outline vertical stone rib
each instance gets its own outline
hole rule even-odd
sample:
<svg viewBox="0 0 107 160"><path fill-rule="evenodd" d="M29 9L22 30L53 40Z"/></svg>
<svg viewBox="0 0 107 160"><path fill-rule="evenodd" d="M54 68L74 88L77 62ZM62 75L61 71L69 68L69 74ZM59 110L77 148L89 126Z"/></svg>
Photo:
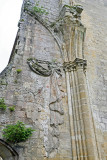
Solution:
<svg viewBox="0 0 107 160"><path fill-rule="evenodd" d="M79 33L78 42L78 54L79 56L77 57L83 58L82 53L82 31L80 29Z"/></svg>
<svg viewBox="0 0 107 160"><path fill-rule="evenodd" d="M75 59L75 51L74 46L75 48L74 42L75 44L74 39L75 32L74 27L70 28L72 29L71 34L72 41L71 42L71 53L70 51L71 55L71 59L72 57L71 61Z"/></svg>
<svg viewBox="0 0 107 160"><path fill-rule="evenodd" d="M84 60L84 46L85 36L86 28L84 28L84 31L82 33L82 57Z"/></svg>
<svg viewBox="0 0 107 160"><path fill-rule="evenodd" d="M82 140L86 137L82 135L84 134L82 134L84 126L81 125L82 117L81 111L81 107L79 93L78 84L77 75L76 71L74 71L75 83L77 98L77 103L78 107L77 105L77 110L78 114L77 112L78 116L78 126L79 130L78 131L79 138L78 142L79 140L80 154L81 160L83 160L83 147Z"/></svg>
<svg viewBox="0 0 107 160"><path fill-rule="evenodd" d="M72 134L72 140L75 140L75 152L76 152L75 156L72 156L76 158L77 156L77 160L79 155L78 153L78 149L77 138L77 134L76 125L77 127L76 121L76 117L74 107L75 109L75 100L74 95L73 86L72 73L74 71L71 71L69 75L70 75L70 83L72 83L70 86L71 90L72 104L72 114L73 120L74 130L74 134Z"/></svg>
<svg viewBox="0 0 107 160"><path fill-rule="evenodd" d="M78 129L77 131L75 127L76 139L77 143L76 144L77 148L76 146L77 149L76 150L78 157L76 158L79 158L80 154L82 157L83 154L81 149L82 149L81 143L79 139L80 131L79 119L78 115L79 117L79 113L77 111L75 115L74 111L75 113L75 108L77 108L77 104L78 105L77 103L75 107L76 100L76 99L73 100L74 102L72 106L73 112L72 114L75 116L73 117L77 119L74 119L75 122L73 123L77 123ZM71 50L72 52L71 48L72 50L71 37L70 40L70 51L69 60L71 60ZM72 72L74 71L70 71L73 73L69 74L72 76L70 77L73 78L73 75L72 74L75 74L75 70L74 73ZM73 83L75 83L75 76L74 79ZM73 86L74 90L76 90L75 86L74 88ZM71 32L72 34L72 29ZM71 83L71 80L70 81ZM75 95L76 97L76 94Z"/></svg>
<svg viewBox="0 0 107 160"><path fill-rule="evenodd" d="M75 142L75 136L74 138L75 134L74 122L73 113L73 106L72 108L73 103L71 97L72 97L72 93L70 87L71 89L70 85L70 81L69 72L66 72L66 77L67 87L68 101L69 116L70 130L71 137L71 141L72 149L71 147L72 151L72 157L75 157L77 155L76 152L77 154L76 149L76 142L75 144L76 140Z"/></svg>
<svg viewBox="0 0 107 160"><path fill-rule="evenodd" d="M80 131L81 141L80 139L82 154L81 160L82 159L84 159L84 155L86 160L87 160L87 156L86 158L87 154L87 152L86 145L85 140L84 142L85 138L84 127L82 114L81 109L81 105L79 91L79 86L78 82L77 73L75 73L75 77L77 92L78 93L77 96L79 106L78 109L80 121Z"/></svg>
<svg viewBox="0 0 107 160"><path fill-rule="evenodd" d="M78 32L77 27L75 27L75 31L74 42L74 46L75 54L75 58L79 57L78 56Z"/></svg>
<svg viewBox="0 0 107 160"><path fill-rule="evenodd" d="M69 57L69 61L73 60L72 59L71 55L72 47L72 40L70 36L70 42L69 53L70 53ZM71 30L71 32L72 32L72 31Z"/></svg>
<svg viewBox="0 0 107 160"><path fill-rule="evenodd" d="M77 73L78 83L82 85L83 85L84 90L81 89L83 88L79 88L79 91L81 103L81 109L83 117L84 126L86 141L87 150L89 158L89 160L91 156L97 160L98 160L98 155L96 150L95 139L94 135L93 126L92 119L89 107L87 100L86 86L85 81L85 76L83 72L83 68L80 66L78 67L77 68ZM85 104L84 102L85 100Z"/></svg>
<svg viewBox="0 0 107 160"><path fill-rule="evenodd" d="M78 135L79 129L79 125L78 120L79 120L77 106L78 105L77 103L76 90L75 86L76 88L75 84L75 80L74 73L76 71L71 71L72 80L73 86L73 91L74 105L74 109L73 107L74 112L73 112L75 119L74 118L75 123L75 127L76 139L77 153L78 158L79 158L80 152L80 148L78 138L79 138Z"/></svg>

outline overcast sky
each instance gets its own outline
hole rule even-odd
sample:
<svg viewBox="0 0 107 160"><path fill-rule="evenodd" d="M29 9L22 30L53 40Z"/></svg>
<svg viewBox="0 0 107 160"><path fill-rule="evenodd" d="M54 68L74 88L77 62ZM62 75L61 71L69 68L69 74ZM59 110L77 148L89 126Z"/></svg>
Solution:
<svg viewBox="0 0 107 160"><path fill-rule="evenodd" d="M23 0L0 0L0 72L6 67L9 59L14 42L18 28L17 25L20 17L21 7Z"/></svg>

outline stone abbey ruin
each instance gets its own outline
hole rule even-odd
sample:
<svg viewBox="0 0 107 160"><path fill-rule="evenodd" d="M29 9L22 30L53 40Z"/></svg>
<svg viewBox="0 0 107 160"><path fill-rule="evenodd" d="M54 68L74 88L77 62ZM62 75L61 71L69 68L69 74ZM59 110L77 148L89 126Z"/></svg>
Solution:
<svg viewBox="0 0 107 160"><path fill-rule="evenodd" d="M0 156L2 160L107 160L107 0L42 0L38 1L34 0L23 0L20 19L18 25L19 28L17 34L8 65L0 74ZM27 140L23 139L23 142L15 141L13 136L10 135L13 133L8 133L12 139L11 141L7 141L3 135L5 134L4 130L8 124L14 126L19 121L26 125L24 127L33 129L32 135ZM20 128L21 127L17 127L17 133ZM14 128L11 132L15 132ZM23 135L26 133L23 130Z"/></svg>

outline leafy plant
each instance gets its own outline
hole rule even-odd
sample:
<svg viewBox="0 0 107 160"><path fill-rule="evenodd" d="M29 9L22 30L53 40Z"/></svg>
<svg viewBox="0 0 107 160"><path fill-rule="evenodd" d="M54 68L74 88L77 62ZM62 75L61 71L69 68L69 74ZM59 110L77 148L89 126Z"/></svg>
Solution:
<svg viewBox="0 0 107 160"><path fill-rule="evenodd" d="M33 60L33 58L28 58L27 61L29 61Z"/></svg>
<svg viewBox="0 0 107 160"><path fill-rule="evenodd" d="M29 11L31 11L32 14L39 13L41 15L45 14L46 16L48 13L44 8L43 6L39 6L39 2L40 1L36 2L35 6L32 7L32 3L29 1L28 0L25 4L24 10ZM30 8L30 9L29 10L29 8Z"/></svg>
<svg viewBox="0 0 107 160"><path fill-rule="evenodd" d="M15 80L14 83L17 83L17 80Z"/></svg>
<svg viewBox="0 0 107 160"><path fill-rule="evenodd" d="M44 8L43 6L39 7L39 2L40 1L36 2L35 6L32 8L34 13L35 12L42 14L40 15L44 15L43 14L47 15L48 13Z"/></svg>
<svg viewBox="0 0 107 160"><path fill-rule="evenodd" d="M12 113L15 109L15 106L10 106L9 109Z"/></svg>
<svg viewBox="0 0 107 160"><path fill-rule="evenodd" d="M20 22L23 22L24 20L25 19L21 19Z"/></svg>
<svg viewBox="0 0 107 160"><path fill-rule="evenodd" d="M52 59L52 62L55 63L58 61L56 59Z"/></svg>
<svg viewBox="0 0 107 160"><path fill-rule="evenodd" d="M16 70L18 74L23 70L20 69L18 69Z"/></svg>
<svg viewBox="0 0 107 160"><path fill-rule="evenodd" d="M1 98L0 101L0 109L5 110L6 110L7 107L5 103L3 98Z"/></svg>
<svg viewBox="0 0 107 160"><path fill-rule="evenodd" d="M7 125L5 129L3 129L3 136L6 140L8 142L17 143L25 141L31 136L33 131L35 131L31 128L26 128L24 123L19 121L15 124Z"/></svg>

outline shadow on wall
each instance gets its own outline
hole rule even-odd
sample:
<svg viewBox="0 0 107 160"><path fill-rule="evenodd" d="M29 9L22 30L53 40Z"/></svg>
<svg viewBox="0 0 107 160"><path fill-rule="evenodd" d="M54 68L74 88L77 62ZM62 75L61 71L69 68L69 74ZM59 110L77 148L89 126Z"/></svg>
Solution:
<svg viewBox="0 0 107 160"><path fill-rule="evenodd" d="M7 143L1 139L0 140L0 160L18 160L18 153ZM2 158L1 159L1 157L2 157Z"/></svg>

